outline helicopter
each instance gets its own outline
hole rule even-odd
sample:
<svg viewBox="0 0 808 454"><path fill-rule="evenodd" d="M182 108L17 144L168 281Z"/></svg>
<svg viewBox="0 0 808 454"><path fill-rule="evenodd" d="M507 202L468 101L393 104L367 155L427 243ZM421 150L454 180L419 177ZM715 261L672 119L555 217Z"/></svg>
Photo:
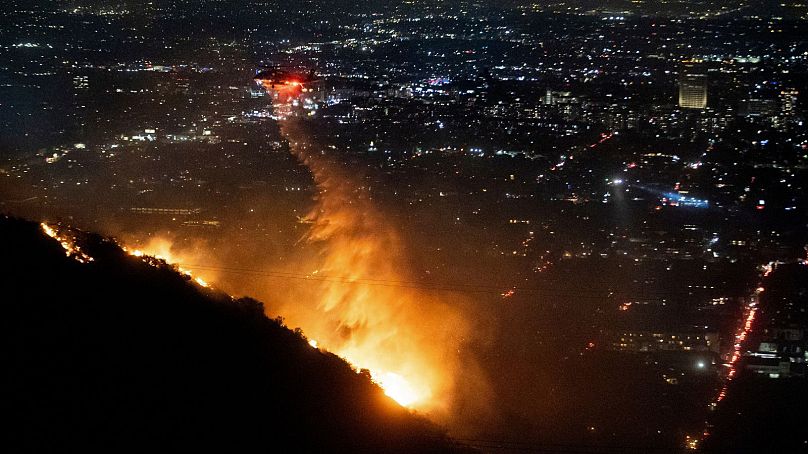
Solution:
<svg viewBox="0 0 808 454"><path fill-rule="evenodd" d="M253 79L265 87L273 89L286 88L306 88L319 80L316 76L314 69L307 72L302 71L295 67L277 65L279 66L266 66L257 70Z"/></svg>

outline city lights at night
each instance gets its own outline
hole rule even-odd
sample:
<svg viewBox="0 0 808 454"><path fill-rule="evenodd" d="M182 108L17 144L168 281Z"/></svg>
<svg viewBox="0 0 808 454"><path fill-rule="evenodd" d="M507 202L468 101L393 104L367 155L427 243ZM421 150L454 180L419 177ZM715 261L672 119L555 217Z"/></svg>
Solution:
<svg viewBox="0 0 808 454"><path fill-rule="evenodd" d="M808 444L801 416L808 404L808 10L801 2L584 1L384 0L279 2L272 0L7 0L0 22L0 282L7 382L1 385L11 437L0 446L11 452L153 451L417 453L421 452L802 453Z"/></svg>

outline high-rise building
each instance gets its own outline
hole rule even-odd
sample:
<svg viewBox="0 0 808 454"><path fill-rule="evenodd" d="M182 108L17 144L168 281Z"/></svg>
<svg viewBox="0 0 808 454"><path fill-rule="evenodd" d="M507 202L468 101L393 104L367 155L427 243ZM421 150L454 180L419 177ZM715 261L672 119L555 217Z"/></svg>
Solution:
<svg viewBox="0 0 808 454"><path fill-rule="evenodd" d="M683 108L700 109L704 109L707 105L707 74L702 60L688 60L683 62L680 70L679 81L679 106Z"/></svg>
<svg viewBox="0 0 808 454"><path fill-rule="evenodd" d="M776 129L785 130L790 127L790 123L796 119L797 113L797 100L799 93L796 89L790 88L785 88L779 92L779 110L778 114L772 116L772 124Z"/></svg>
<svg viewBox="0 0 808 454"><path fill-rule="evenodd" d="M783 115L788 117L796 115L796 109L797 99L799 92L795 89L785 89L780 92L781 111Z"/></svg>

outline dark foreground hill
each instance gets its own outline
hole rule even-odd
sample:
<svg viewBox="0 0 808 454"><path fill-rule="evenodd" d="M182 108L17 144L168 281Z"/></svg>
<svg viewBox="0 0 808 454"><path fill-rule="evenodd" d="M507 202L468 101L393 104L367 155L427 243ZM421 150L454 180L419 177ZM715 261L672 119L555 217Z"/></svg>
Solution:
<svg viewBox="0 0 808 454"><path fill-rule="evenodd" d="M85 452L90 451L199 452L447 452L452 447L442 431L394 403L364 374L357 374L339 357L310 348L303 336L264 316L261 304L250 299L232 300L229 296L201 288L167 266L151 266L129 256L112 242L90 234L82 237L83 249L96 260L83 264L67 256L57 241L43 234L38 224L0 217L0 399L4 422L0 431L0 444L5 452Z"/></svg>

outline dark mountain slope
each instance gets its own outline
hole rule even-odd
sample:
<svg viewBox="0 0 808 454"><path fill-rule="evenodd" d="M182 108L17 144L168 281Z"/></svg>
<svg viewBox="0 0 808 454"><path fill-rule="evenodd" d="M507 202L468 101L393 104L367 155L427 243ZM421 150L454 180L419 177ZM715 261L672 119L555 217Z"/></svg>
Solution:
<svg viewBox="0 0 808 454"><path fill-rule="evenodd" d="M443 452L452 446L440 430L394 403L364 374L356 374L341 358L311 348L300 334L265 316L261 304L250 299L232 300L229 296L199 287L168 266L151 266L125 253L115 243L97 236L81 234L80 244L95 261L84 264L66 256L63 248L33 223L0 217L0 384L0 400L6 422L0 431L2 447L15 446L10 452L152 451L291 452Z"/></svg>

